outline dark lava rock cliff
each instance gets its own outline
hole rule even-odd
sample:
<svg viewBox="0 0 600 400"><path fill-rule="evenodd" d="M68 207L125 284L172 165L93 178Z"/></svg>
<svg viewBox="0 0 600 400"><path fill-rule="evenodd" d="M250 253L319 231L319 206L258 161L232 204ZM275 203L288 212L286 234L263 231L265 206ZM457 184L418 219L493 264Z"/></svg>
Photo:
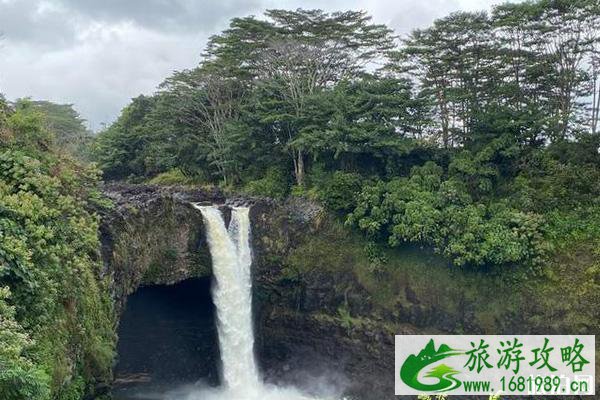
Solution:
<svg viewBox="0 0 600 400"><path fill-rule="evenodd" d="M340 285L348 287L355 284L351 275L312 274L299 281L284 268L285 260L306 235L317 235L325 213L319 205L300 199L279 203L266 199L227 196L217 190L118 184L106 186L104 193L115 205L103 218L101 231L104 274L110 275L117 309L121 311L128 296L141 286L176 283L190 278L211 276L211 263L201 214L191 206L192 202L222 205L227 223L229 205L251 205L251 210L255 324L259 361L269 380L303 385L317 379L321 386L337 390L341 387L356 393L391 393L393 381L393 334L397 333L379 326L347 326L338 317L338 308L343 305L360 308L362 302L356 293L351 298L336 289Z"/></svg>
<svg viewBox="0 0 600 400"><path fill-rule="evenodd" d="M257 198L228 196L218 190L136 185L109 185L104 190L115 206L104 215L101 231L105 275L110 276L117 309L121 310L126 298L140 286L176 283L190 278L211 276L211 263L201 214L191 206L192 202L221 205L227 222L229 205L251 205L253 264L253 295L258 358L267 380L312 387L342 389L362 400L393 398L394 370L394 335L425 332L458 334L597 333L599 325L598 290L581 291L580 279L587 267L579 258L564 259L550 265L551 277L495 273L450 268L445 261L425 249L380 250L376 257L368 256L364 239L355 235L313 202L296 198L281 202Z"/></svg>

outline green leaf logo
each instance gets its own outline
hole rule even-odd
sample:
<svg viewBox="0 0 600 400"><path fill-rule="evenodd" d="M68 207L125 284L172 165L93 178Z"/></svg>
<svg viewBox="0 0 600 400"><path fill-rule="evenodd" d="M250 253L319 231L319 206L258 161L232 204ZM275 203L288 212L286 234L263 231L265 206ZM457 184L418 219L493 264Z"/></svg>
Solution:
<svg viewBox="0 0 600 400"><path fill-rule="evenodd" d="M433 338L418 355L411 354L405 361L402 366L400 372L400 377L404 383L414 389L426 392L436 392L449 391L458 388L462 383L453 376L460 372L444 364L439 364L427 372L424 377L433 378L437 378L438 382L431 384L426 384L419 381L418 377L422 370L431 365L449 357L464 354L464 352L450 348L447 344L442 344L436 351Z"/></svg>

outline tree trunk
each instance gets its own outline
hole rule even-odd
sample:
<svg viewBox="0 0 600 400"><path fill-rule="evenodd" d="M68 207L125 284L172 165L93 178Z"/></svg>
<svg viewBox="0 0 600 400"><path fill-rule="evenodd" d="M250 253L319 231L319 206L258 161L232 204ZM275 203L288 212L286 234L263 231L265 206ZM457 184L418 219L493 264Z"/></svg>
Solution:
<svg viewBox="0 0 600 400"><path fill-rule="evenodd" d="M445 95L443 93L443 89L438 89L437 96L439 104L440 112L440 116L442 132L442 140L444 148L449 148L449 113L447 104L445 99Z"/></svg>
<svg viewBox="0 0 600 400"><path fill-rule="evenodd" d="M304 156L302 150L298 150L295 155L294 164L294 171L296 180L296 184L301 187L303 187L304 179L304 172L305 174L304 167Z"/></svg>
<svg viewBox="0 0 600 400"><path fill-rule="evenodd" d="M595 73L593 80L593 92L592 109L591 124L591 128L592 134L597 134L598 123L600 112L600 88L598 85L598 74Z"/></svg>

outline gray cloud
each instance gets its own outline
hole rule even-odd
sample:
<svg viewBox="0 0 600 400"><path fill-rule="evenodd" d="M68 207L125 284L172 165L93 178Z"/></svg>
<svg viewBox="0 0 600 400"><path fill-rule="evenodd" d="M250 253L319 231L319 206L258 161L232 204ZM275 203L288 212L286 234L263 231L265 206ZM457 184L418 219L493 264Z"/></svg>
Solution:
<svg viewBox="0 0 600 400"><path fill-rule="evenodd" d="M101 1L93 0L62 0L61 3L72 10L90 18L108 21L131 21L141 26L162 31L211 31L223 20L227 20L233 14L260 7L260 2L256 0L243 1L227 0L214 1L208 0L108 0Z"/></svg>
<svg viewBox="0 0 600 400"><path fill-rule="evenodd" d="M158 84L174 70L193 67L199 62L201 53L209 36L226 28L229 18L252 14L259 15L267 8L323 8L327 10L362 9L372 14L376 22L387 24L399 33L406 33L415 28L428 25L433 19L459 9L483 9L498 1L488 0L333 0L326 2L310 0L35 0L0 0L0 31L4 34L0 45L0 91L12 99L28 96L35 98L74 104L95 130L99 129L102 122L111 122L131 98L143 93L152 93Z"/></svg>
<svg viewBox="0 0 600 400"><path fill-rule="evenodd" d="M56 48L67 46L74 42L76 33L76 26L75 15L60 7L35 0L0 0L0 29L4 40L27 45L46 45Z"/></svg>

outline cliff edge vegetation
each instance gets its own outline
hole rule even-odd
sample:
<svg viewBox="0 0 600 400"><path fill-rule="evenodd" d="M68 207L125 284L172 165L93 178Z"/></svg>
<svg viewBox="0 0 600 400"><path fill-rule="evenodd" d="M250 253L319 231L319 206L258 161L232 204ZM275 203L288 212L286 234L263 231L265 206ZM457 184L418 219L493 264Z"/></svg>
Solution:
<svg viewBox="0 0 600 400"><path fill-rule="evenodd" d="M43 400L47 399L76 400L92 393L94 387L103 382L110 382L115 340L114 329L115 323L108 283L100 277L101 267L98 234L99 220L94 210L107 205L98 192L98 171L77 161L58 147L56 133L47 127L45 116L33 103L23 100L10 107L0 98L0 398L8 400Z"/></svg>

